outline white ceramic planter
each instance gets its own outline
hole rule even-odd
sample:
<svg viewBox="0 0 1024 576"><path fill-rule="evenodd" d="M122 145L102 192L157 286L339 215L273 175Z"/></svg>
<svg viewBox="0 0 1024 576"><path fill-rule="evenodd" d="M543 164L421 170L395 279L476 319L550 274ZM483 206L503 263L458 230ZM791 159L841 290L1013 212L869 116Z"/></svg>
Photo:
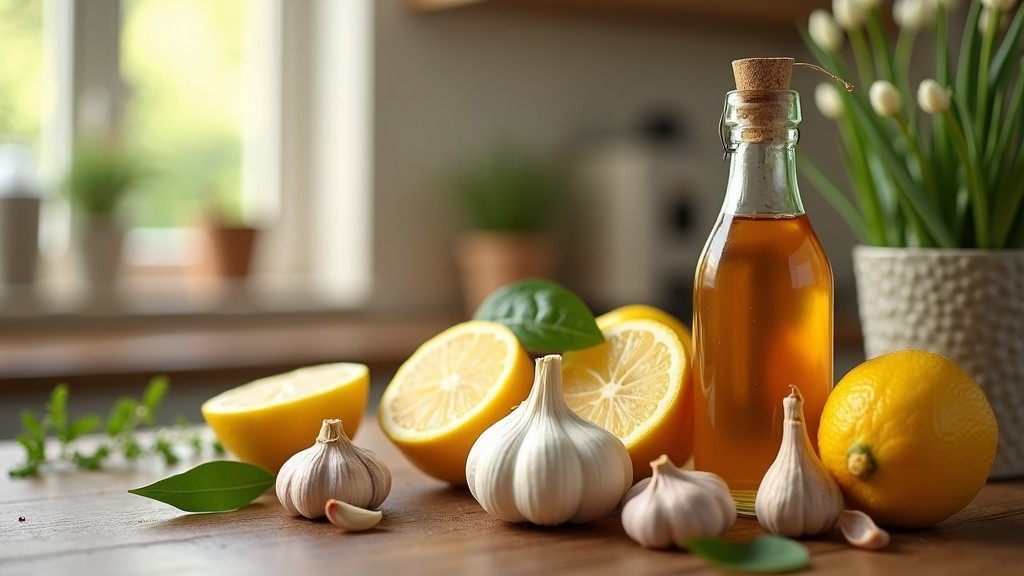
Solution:
<svg viewBox="0 0 1024 576"><path fill-rule="evenodd" d="M854 248L853 257L865 351L868 358L899 349L917 348L943 355L955 361L971 374L984 390L995 412L999 430L999 446L990 478L1000 479L1024 477L1024 251L957 250L861 247Z"/></svg>

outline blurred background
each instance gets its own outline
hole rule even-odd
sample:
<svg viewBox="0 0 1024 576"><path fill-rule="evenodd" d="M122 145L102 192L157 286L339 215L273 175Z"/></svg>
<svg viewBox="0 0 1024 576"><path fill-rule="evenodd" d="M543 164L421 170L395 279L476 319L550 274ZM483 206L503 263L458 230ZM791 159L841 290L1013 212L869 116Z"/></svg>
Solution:
<svg viewBox="0 0 1024 576"><path fill-rule="evenodd" d="M828 1L751 2L739 0L344 0L0 0L0 439L14 436L21 408L41 410L48 392L60 381L71 385L71 412L104 412L120 394L139 394L152 374L170 375L167 415L199 420L199 403L231 385L303 365L337 360L368 363L377 392L419 343L468 315L495 284L525 274L544 274L575 290L599 313L624 303L653 303L690 322L691 285L697 258L721 206L727 174L717 127L725 93L733 87L731 60L751 56L789 56L811 62L798 31L813 8L829 6ZM801 181L804 204L833 264L836 281L837 378L861 355L850 256L854 235L809 183ZM813 89L824 77L798 68L792 86L804 97L800 149L832 173L841 170L833 126L814 108ZM495 270L492 249L513 250L511 271Z"/></svg>

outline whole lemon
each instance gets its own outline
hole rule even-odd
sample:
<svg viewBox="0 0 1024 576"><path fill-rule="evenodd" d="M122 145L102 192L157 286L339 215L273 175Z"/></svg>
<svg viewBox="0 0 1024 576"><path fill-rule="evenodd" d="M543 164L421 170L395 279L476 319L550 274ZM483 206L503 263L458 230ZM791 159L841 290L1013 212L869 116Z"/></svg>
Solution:
<svg viewBox="0 0 1024 576"><path fill-rule="evenodd" d="M824 406L817 440L822 461L842 488L847 507L862 510L882 524L899 527L923 527L936 524L962 509L975 497L985 483L995 457L997 442L997 426L994 413L981 388L961 367L945 357L919 350L903 350L885 354L858 365L840 380Z"/></svg>

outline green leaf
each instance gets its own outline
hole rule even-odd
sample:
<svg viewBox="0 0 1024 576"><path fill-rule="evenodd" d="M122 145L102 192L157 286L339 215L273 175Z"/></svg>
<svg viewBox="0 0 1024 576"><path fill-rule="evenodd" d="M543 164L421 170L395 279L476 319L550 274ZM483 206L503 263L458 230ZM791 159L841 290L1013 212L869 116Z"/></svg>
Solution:
<svg viewBox="0 0 1024 576"><path fill-rule="evenodd" d="M156 412L168 389L169 383L166 376L155 376L149 382L143 394L142 401L142 405L146 410L146 414L143 420L148 424L153 424L155 420Z"/></svg>
<svg viewBox="0 0 1024 576"><path fill-rule="evenodd" d="M21 422L24 429L28 436L41 440L45 439L46 434L43 423L39 421L39 420L32 411L26 409L21 412Z"/></svg>
<svg viewBox="0 0 1024 576"><path fill-rule="evenodd" d="M47 421L62 442L66 442L67 424L67 402L69 394L69 388L64 384L59 384L52 390L47 406Z"/></svg>
<svg viewBox="0 0 1024 576"><path fill-rule="evenodd" d="M274 485L275 477L264 469L254 465L240 462L220 460L201 464L190 470L167 478L147 486L131 490L127 492L163 502L187 512L221 512L235 510L248 504L261 495L269 488Z"/></svg>
<svg viewBox="0 0 1024 576"><path fill-rule="evenodd" d="M797 571L809 567L809 553L805 546L795 540L773 535L760 535L750 540L738 542L717 538L698 538L683 540L681 546L717 566L737 571L768 573L777 573Z"/></svg>
<svg viewBox="0 0 1024 576"><path fill-rule="evenodd" d="M74 419L68 428L66 436L68 441L72 441L82 436L91 432L99 427L101 423L100 417L94 414L90 414Z"/></svg>
<svg viewBox="0 0 1024 576"><path fill-rule="evenodd" d="M474 318L504 324L513 331L523 346L533 351L561 353L567 351L587 348L603 343L604 338L589 307L575 294L566 288L552 281L539 279L528 279L506 285L489 295L477 311Z"/></svg>
<svg viewBox="0 0 1024 576"><path fill-rule="evenodd" d="M112 408L109 414L106 425L106 431L109 436L116 436L123 431L136 412L137 404L135 399L124 397L119 399Z"/></svg>
<svg viewBox="0 0 1024 576"><path fill-rule="evenodd" d="M109 455L109 447L105 445L97 448L95 452L91 454L87 454L80 451L75 451L72 455L72 459L77 466L82 469L95 471L101 469L103 463Z"/></svg>

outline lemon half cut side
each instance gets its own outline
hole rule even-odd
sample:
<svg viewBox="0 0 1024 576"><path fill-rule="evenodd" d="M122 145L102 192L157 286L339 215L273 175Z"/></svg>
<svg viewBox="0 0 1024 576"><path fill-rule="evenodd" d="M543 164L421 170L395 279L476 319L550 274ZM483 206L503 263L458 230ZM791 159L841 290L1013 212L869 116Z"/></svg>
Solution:
<svg viewBox="0 0 1024 576"><path fill-rule="evenodd" d="M313 445L324 419L333 418L341 419L347 436L354 438L367 407L369 392L369 371L367 365L355 363L330 363L310 366L255 380L220 393L202 404L200 412L223 446L240 460L260 466L275 474L286 460L295 453Z"/></svg>

